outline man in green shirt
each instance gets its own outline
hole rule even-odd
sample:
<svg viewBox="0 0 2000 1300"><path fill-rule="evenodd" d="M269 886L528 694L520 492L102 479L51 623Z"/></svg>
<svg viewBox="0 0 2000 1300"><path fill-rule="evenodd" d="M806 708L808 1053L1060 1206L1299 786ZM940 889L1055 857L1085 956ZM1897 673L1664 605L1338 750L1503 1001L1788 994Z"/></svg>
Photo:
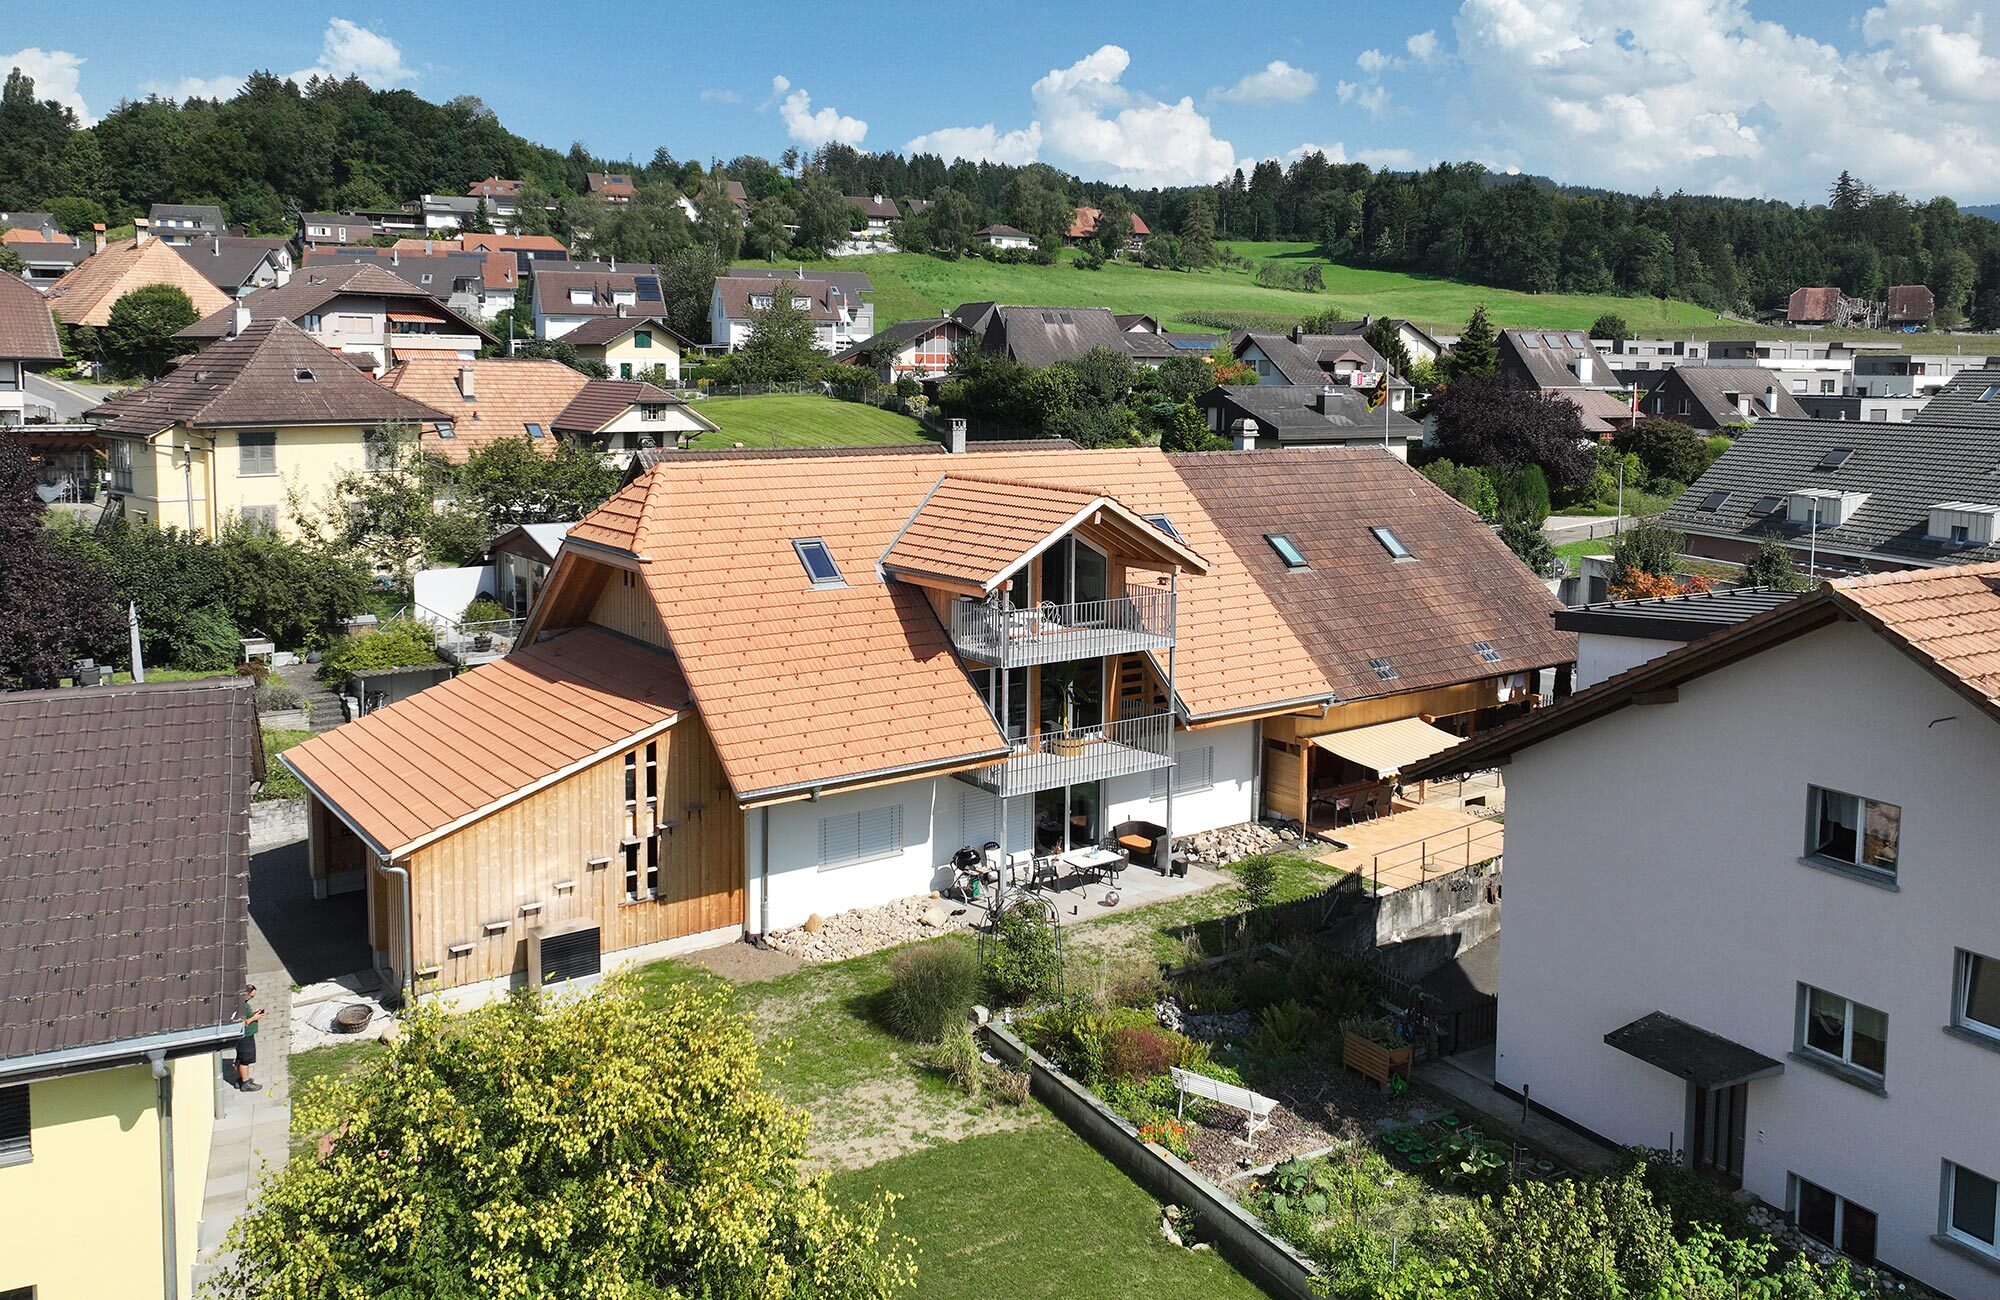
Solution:
<svg viewBox="0 0 2000 1300"><path fill-rule="evenodd" d="M255 984L247 984L244 991L243 1030L235 1056L236 1087L242 1092L260 1091L262 1086L250 1078L250 1067L256 1060L256 1037L264 1011L254 1006L253 998L257 991Z"/></svg>

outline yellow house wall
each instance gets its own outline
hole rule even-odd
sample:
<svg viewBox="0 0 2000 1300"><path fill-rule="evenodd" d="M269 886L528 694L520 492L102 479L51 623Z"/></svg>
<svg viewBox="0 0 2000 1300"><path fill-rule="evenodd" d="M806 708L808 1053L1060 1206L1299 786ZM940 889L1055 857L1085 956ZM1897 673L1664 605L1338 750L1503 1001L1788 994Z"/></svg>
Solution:
<svg viewBox="0 0 2000 1300"><path fill-rule="evenodd" d="M0 1291L33 1286L38 1300L99 1300L104 1297L159 1297L163 1266L157 1085L147 1065L133 1065L30 1084L33 1157L26 1163L0 1168L0 1223L7 1224L0 1256ZM182 1296L189 1293L213 1129L215 1056L197 1055L174 1061L177 1262Z"/></svg>
<svg viewBox="0 0 2000 1300"><path fill-rule="evenodd" d="M649 348L637 348L630 335L601 349L601 358L609 368L614 378L624 377L620 364L631 365L633 376L656 365L665 367L669 378L678 381L681 371L681 357L678 347L665 331L655 329L652 335L653 345Z"/></svg>
<svg viewBox="0 0 2000 1300"><path fill-rule="evenodd" d="M244 430L211 430L192 433L179 427L134 447L133 490L126 494L128 515L141 510L155 526L193 528L213 536L230 517L240 515L246 506L275 506L281 531L291 531L289 494L310 506L319 506L340 476L366 467L364 432L372 426L346 425ZM239 433L276 432L276 475L241 475ZM178 449L184 445L193 448L191 456Z"/></svg>

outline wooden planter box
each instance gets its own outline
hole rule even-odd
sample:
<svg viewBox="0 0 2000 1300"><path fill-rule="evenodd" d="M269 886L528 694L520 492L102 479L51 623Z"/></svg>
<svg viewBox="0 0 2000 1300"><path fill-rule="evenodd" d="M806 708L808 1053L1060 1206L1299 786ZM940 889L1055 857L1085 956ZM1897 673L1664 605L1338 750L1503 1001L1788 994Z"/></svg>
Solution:
<svg viewBox="0 0 2000 1300"><path fill-rule="evenodd" d="M1399 1075L1407 1081L1410 1075L1413 1048L1408 1043L1392 1049L1383 1047L1370 1038L1351 1031L1343 1031L1343 1061L1346 1066L1381 1085L1386 1087L1392 1074Z"/></svg>

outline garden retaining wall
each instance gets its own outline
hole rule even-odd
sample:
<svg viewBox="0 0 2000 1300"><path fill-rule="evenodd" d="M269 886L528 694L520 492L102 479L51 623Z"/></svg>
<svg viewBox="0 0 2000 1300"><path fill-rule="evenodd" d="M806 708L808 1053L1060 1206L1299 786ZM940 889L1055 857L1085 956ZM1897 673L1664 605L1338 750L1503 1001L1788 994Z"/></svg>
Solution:
<svg viewBox="0 0 2000 1300"><path fill-rule="evenodd" d="M1258 1220L1221 1189L1172 1154L1142 1141L1133 1126L1103 1104L1097 1097L1001 1025L984 1026L985 1041L997 1057L1029 1074L1031 1091L1077 1133L1154 1198L1181 1206L1190 1212L1202 1238L1216 1244L1237 1266L1274 1294L1294 1300L1312 1300L1317 1294L1311 1282L1318 1274L1316 1267L1286 1244L1267 1234Z"/></svg>

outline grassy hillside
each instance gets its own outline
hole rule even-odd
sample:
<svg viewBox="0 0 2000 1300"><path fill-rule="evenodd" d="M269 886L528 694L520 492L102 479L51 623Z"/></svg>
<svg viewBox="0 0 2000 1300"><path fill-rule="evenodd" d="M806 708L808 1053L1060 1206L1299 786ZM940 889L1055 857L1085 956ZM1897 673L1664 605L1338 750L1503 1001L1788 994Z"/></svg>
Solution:
<svg viewBox="0 0 2000 1300"><path fill-rule="evenodd" d="M876 327L950 310L962 302L992 300L1026 305L1105 306L1121 312L1148 313L1166 323L1201 328L1184 317L1189 311L1232 314L1241 324L1277 328L1331 307L1355 318L1367 314L1403 317L1455 334L1477 303L1484 303L1497 325L1551 328L1585 328L1603 311L1620 313L1635 330L1685 332L1691 326L1716 323L1714 314L1691 304L1656 299L1582 295L1533 295L1396 272L1324 265L1327 292L1314 294L1262 288L1247 272L1170 272L1120 263L1095 272L1078 270L1066 260L1055 266L1001 265L978 258L949 262L923 254L882 254L811 263L807 267L867 272L875 284ZM1237 249L1250 257L1316 260L1307 244L1239 244Z"/></svg>
<svg viewBox="0 0 2000 1300"><path fill-rule="evenodd" d="M809 394L776 394L767 396L708 399L695 408L722 431L696 440L697 449L725 447L735 442L754 447L850 446L925 442L921 427L915 419L872 406Z"/></svg>

